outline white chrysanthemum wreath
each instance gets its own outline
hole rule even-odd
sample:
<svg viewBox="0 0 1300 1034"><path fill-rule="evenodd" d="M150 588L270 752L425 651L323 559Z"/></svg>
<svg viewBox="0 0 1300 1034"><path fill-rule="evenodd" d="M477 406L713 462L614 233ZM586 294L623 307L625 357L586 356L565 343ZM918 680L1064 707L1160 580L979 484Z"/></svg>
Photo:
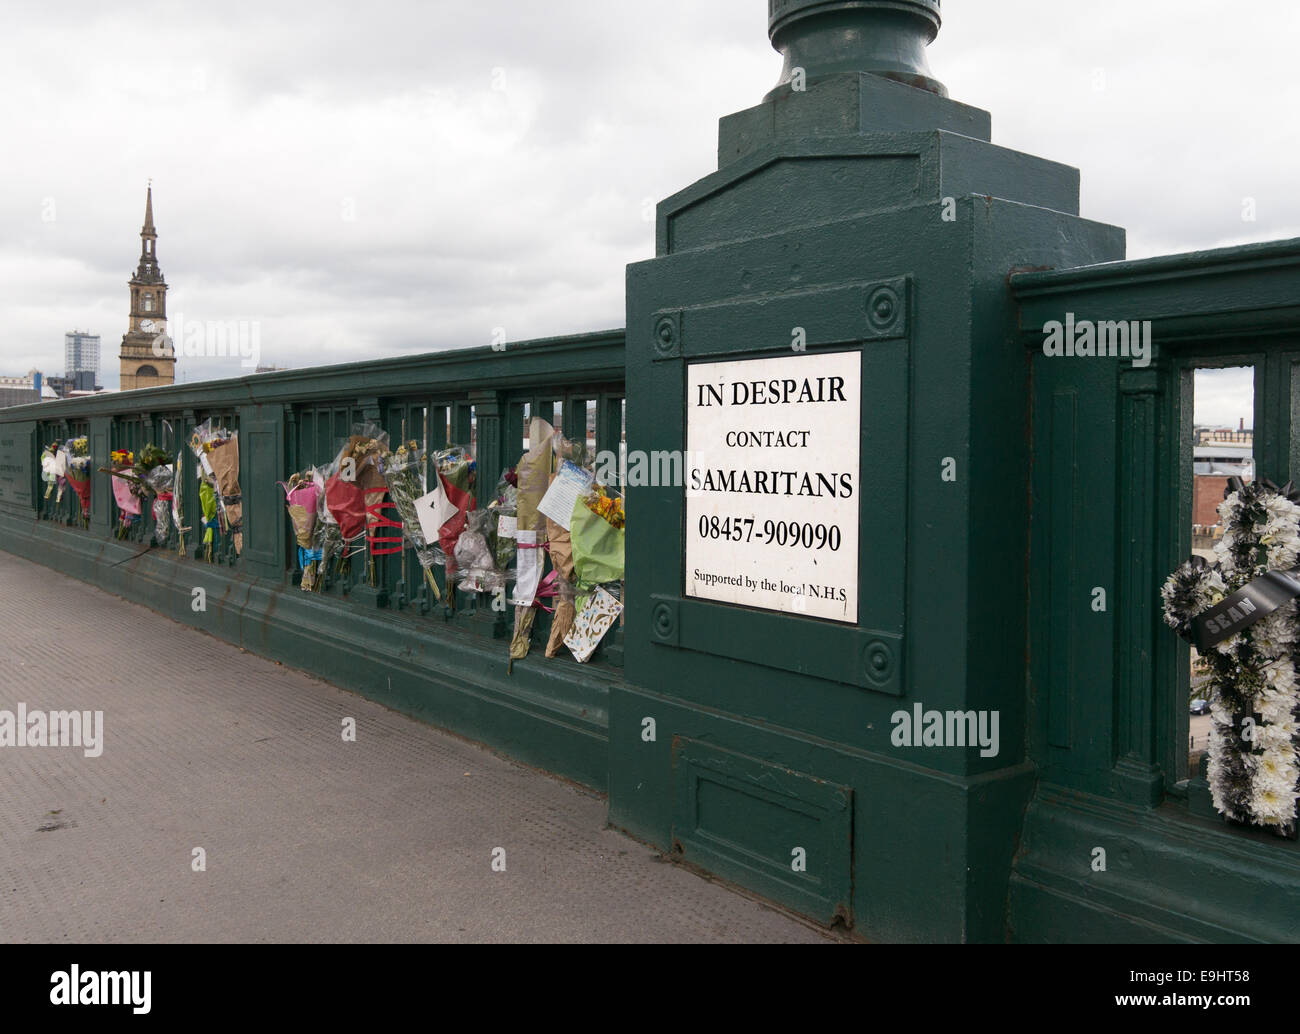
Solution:
<svg viewBox="0 0 1300 1034"><path fill-rule="evenodd" d="M1300 506L1290 484L1280 490L1266 480L1247 485L1233 477L1219 512L1225 531L1215 548L1214 564L1198 556L1178 567L1161 590L1166 623L1196 645L1210 675L1204 696L1210 701L1212 720L1208 751L1208 779L1215 808L1231 821L1267 828L1282 836L1296 838L1300 772L1300 630L1296 597L1300 595Z"/></svg>

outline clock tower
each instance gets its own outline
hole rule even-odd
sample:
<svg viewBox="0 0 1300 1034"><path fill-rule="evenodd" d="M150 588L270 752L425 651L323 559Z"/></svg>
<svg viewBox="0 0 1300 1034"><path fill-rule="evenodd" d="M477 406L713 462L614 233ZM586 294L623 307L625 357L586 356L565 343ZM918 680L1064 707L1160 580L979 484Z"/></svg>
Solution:
<svg viewBox="0 0 1300 1034"><path fill-rule="evenodd" d="M120 359L121 390L173 384L176 360L172 341L166 334L166 284L156 259L156 237L152 209L152 192L150 183L147 194L144 224L141 231L142 249L137 270L129 282L130 294L129 328L122 340Z"/></svg>

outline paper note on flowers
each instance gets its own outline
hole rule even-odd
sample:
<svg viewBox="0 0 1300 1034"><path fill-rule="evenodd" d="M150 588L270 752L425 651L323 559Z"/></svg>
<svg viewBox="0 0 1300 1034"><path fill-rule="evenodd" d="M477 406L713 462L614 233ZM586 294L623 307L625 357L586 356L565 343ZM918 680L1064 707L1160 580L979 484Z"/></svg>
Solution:
<svg viewBox="0 0 1300 1034"><path fill-rule="evenodd" d="M602 587L597 587L577 616L572 629L563 641L580 663L587 661L622 610L622 604Z"/></svg>
<svg viewBox="0 0 1300 1034"><path fill-rule="evenodd" d="M439 479L435 488L415 501L415 508L425 540L429 542L437 542L440 528L458 512L458 507L450 500Z"/></svg>
<svg viewBox="0 0 1300 1034"><path fill-rule="evenodd" d="M565 530L569 530L571 518L576 500L590 489L593 479L592 473L565 459L555 479L551 482L537 509Z"/></svg>
<svg viewBox="0 0 1300 1034"><path fill-rule="evenodd" d="M510 602L517 606L531 606L534 601L541 578L543 565L543 552L538 542L538 532L519 530L517 536L519 546L516 573L515 592Z"/></svg>

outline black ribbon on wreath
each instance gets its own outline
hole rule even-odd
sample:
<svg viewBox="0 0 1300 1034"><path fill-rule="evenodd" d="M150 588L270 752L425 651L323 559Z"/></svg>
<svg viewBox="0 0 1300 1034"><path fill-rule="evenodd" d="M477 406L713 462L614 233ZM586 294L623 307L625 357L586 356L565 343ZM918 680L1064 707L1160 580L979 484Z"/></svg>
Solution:
<svg viewBox="0 0 1300 1034"><path fill-rule="evenodd" d="M1300 504L1300 489L1296 489L1293 481L1289 480L1280 489L1270 480L1266 478L1255 482L1255 486L1266 489L1279 495L1294 503ZM1225 499L1235 493L1242 491L1246 488L1246 484L1239 476L1229 476L1224 495Z"/></svg>
<svg viewBox="0 0 1300 1034"><path fill-rule="evenodd" d="M1200 652L1205 652L1218 643L1248 628L1300 594L1300 566L1284 571L1271 571L1253 580L1211 608L1192 620L1189 638ZM1195 567L1198 559L1204 565L1204 558L1196 557L1192 561Z"/></svg>

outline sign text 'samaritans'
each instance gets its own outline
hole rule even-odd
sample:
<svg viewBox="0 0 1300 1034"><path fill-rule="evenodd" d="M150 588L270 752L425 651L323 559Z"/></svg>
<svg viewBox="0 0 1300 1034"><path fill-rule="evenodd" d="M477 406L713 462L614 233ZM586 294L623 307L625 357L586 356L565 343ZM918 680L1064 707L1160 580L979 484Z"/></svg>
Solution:
<svg viewBox="0 0 1300 1034"><path fill-rule="evenodd" d="M688 488L696 492L718 492L814 498L852 498L854 490L852 472L831 473L765 470L704 470L692 469Z"/></svg>

